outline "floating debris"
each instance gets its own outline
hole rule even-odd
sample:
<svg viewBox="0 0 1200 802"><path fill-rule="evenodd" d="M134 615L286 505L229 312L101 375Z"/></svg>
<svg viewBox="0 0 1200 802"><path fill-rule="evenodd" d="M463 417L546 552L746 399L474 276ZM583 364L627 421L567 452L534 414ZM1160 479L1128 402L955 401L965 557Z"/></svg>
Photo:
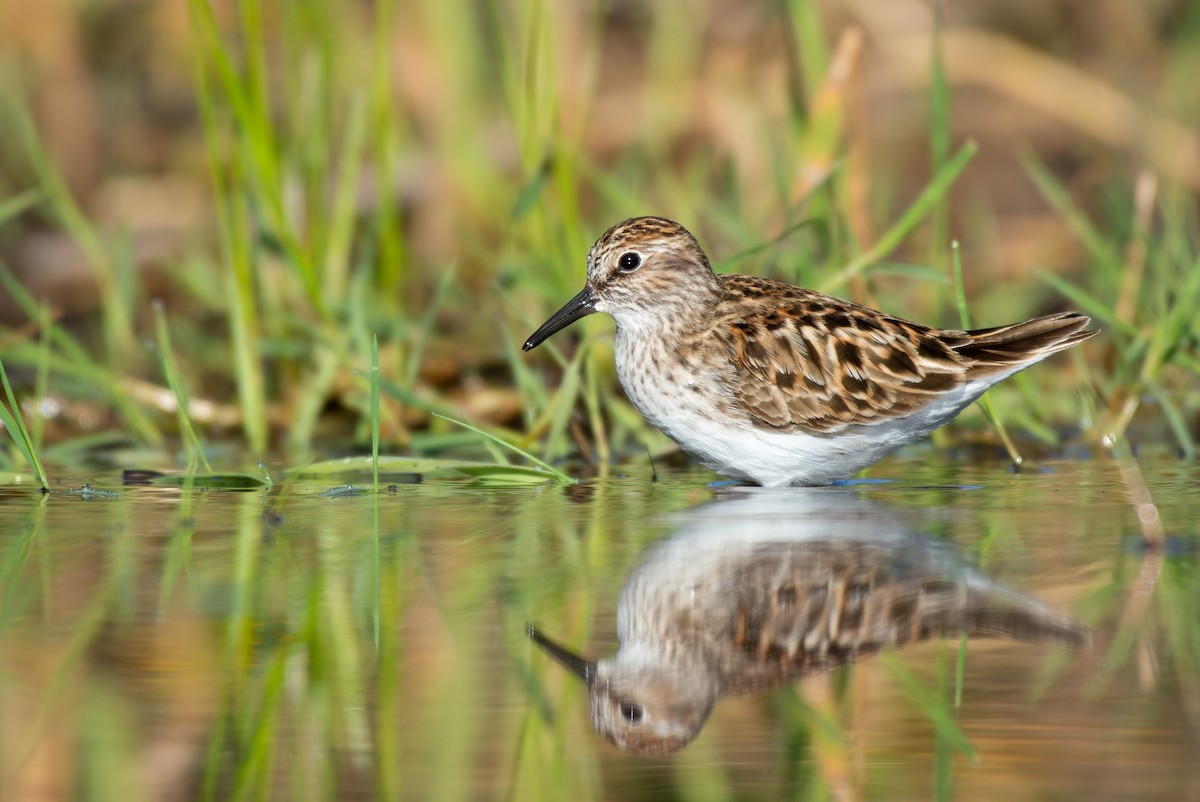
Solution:
<svg viewBox="0 0 1200 802"><path fill-rule="evenodd" d="M99 499L114 499L118 498L120 494L115 491L105 490L93 488L88 484L84 484L80 489L69 489L66 491L67 495L76 495L86 500Z"/></svg>
<svg viewBox="0 0 1200 802"><path fill-rule="evenodd" d="M271 488L272 484L269 476L259 477L241 473L223 472L184 474L169 474L157 471L128 469L123 472L123 483L127 485L135 485L169 487L190 487L198 489L207 489L241 491L249 491Z"/></svg>
<svg viewBox="0 0 1200 802"><path fill-rule="evenodd" d="M332 488L320 494L321 497L328 498L339 498L363 495L367 493L366 489L347 484L343 486Z"/></svg>

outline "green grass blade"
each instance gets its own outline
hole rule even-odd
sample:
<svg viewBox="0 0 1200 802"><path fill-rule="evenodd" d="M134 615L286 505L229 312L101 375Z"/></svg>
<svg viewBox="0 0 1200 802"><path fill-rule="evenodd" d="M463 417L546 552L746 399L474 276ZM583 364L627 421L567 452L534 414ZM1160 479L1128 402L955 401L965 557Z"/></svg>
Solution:
<svg viewBox="0 0 1200 802"><path fill-rule="evenodd" d="M1083 289L1050 272L1042 272L1039 277L1066 298L1081 311L1104 325L1105 330L1118 332L1127 337L1132 338L1138 337L1140 333L1138 327L1131 323L1117 318L1113 306L1104 302Z"/></svg>
<svg viewBox="0 0 1200 802"><path fill-rule="evenodd" d="M381 608L381 560L379 535L380 525L379 492L379 478L380 412L379 357L378 336L372 336L372 357L370 391L371 397L372 474L373 489L372 568L372 589L373 641L377 654L380 647Z"/></svg>
<svg viewBox="0 0 1200 802"><path fill-rule="evenodd" d="M17 194L0 203L0 225L17 216L40 203L47 197L43 189L35 188Z"/></svg>
<svg viewBox="0 0 1200 802"><path fill-rule="evenodd" d="M969 310L965 295L960 252L958 242L954 241L951 245L951 257L954 291L962 328L969 331L972 327ZM1015 466L1020 466L1024 461L1014 442L1009 436L1004 425L989 398L986 394L977 401L981 409L1003 443L1010 458Z"/></svg>
<svg viewBox="0 0 1200 802"><path fill-rule="evenodd" d="M175 399L177 418L188 459L189 473L194 473L199 466L207 473L211 473L212 469L190 417L190 403L187 391L175 365L169 332L164 311L161 302L155 301L152 305L156 335L157 348L164 377Z"/></svg>
<svg viewBox="0 0 1200 802"><path fill-rule="evenodd" d="M943 198L959 175L978 151L978 145L972 140L964 144L952 159L937 172L933 179L895 223L879 237L874 246L858 256L822 284L823 292L840 286L889 253L926 217Z"/></svg>
<svg viewBox="0 0 1200 802"><path fill-rule="evenodd" d="M945 165L950 153L950 126L951 122L950 97L943 56L943 9L941 3L933 3L931 7L932 23L929 100L930 114L930 161L935 174ZM948 205L944 196L937 201L931 214L930 257L931 264L941 267L945 263L948 226Z"/></svg>
<svg viewBox="0 0 1200 802"><path fill-rule="evenodd" d="M14 444L27 463L34 471L44 492L49 490L49 483L33 442L13 392L2 360L0 360L0 380L3 384L7 405L0 403L0 419Z"/></svg>
<svg viewBox="0 0 1200 802"><path fill-rule="evenodd" d="M84 254L89 270L100 292L102 302L100 309L104 335L105 357L115 361L120 355L127 360L129 354L136 353L130 298L123 293L113 255L96 224L87 217L74 197L60 169L47 149L27 108L20 101L9 99L7 103L14 118L29 161L37 175L46 199L46 208Z"/></svg>
<svg viewBox="0 0 1200 802"><path fill-rule="evenodd" d="M794 40L794 46L801 60L803 86L805 98L810 104L819 91L822 81L828 70L828 49L827 38L822 25L818 4L807 0L787 0L786 7ZM797 104L797 110L802 110L803 106Z"/></svg>
<svg viewBox="0 0 1200 802"><path fill-rule="evenodd" d="M1022 160L1027 173L1052 207L1062 216L1091 256L1109 272L1119 274L1123 268L1123 260L1114 246L1073 202L1066 189L1050 171L1033 153L1029 151Z"/></svg>
<svg viewBox="0 0 1200 802"><path fill-rule="evenodd" d="M269 479L242 473L220 472L189 472L185 474L162 474L145 478L145 484L153 486L193 488L234 491L247 491L269 489L270 485Z"/></svg>
<svg viewBox="0 0 1200 802"><path fill-rule="evenodd" d="M103 390L112 405L119 411L128 427L139 439L152 446L158 446L161 442L161 434L141 409L130 399L129 394L121 384L120 377L98 364L93 356L69 333L59 324L47 326L45 333L63 357L59 368L79 378L84 378ZM13 274L6 264L0 261L0 282L22 311L33 321L41 318L41 306ZM34 361L39 363L48 357L38 356Z"/></svg>
<svg viewBox="0 0 1200 802"><path fill-rule="evenodd" d="M503 449L510 451L519 455L548 473L560 484L574 484L576 480L522 449L497 437L492 434L470 424L437 413L433 413L435 417L441 418L475 433L486 440Z"/></svg>
<svg viewBox="0 0 1200 802"><path fill-rule="evenodd" d="M437 314L443 306L453 283L457 267L452 263L441 272L433 298L420 321L411 344L403 376L405 386L412 386L416 381L425 345L435 323Z"/></svg>
<svg viewBox="0 0 1200 802"><path fill-rule="evenodd" d="M955 720L952 712L934 691L925 686L899 659L892 655L882 655L879 660L886 665L892 675L900 684L914 703L929 719L940 737L945 738L950 745L973 762L977 759L978 754Z"/></svg>

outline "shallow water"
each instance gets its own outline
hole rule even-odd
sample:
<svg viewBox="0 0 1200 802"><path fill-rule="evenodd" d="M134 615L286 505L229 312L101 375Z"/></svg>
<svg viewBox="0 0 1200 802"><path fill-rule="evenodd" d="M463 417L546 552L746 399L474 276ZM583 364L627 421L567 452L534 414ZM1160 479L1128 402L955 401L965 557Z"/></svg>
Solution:
<svg viewBox="0 0 1200 802"><path fill-rule="evenodd" d="M1197 553L1200 469L1175 462L1141 465L1153 508L1135 506L1129 475L1108 461L1057 463L1016 475L1002 467L888 460L871 472L897 481L814 491L751 491L711 487L707 472L613 478L571 487L492 488L463 483L401 485L380 496L321 497L329 485L293 485L270 492L205 492L117 486L118 477L89 476L74 480L121 491L115 500L6 490L0 500L0 791L5 799L618 799L929 798L1200 799L1200 557ZM594 659L616 652L616 613L622 585L654 544L668 538L760 537L780 538L877 536L936 539L1014 594L1088 627L1091 645L1081 649L989 639L967 641L959 705L954 700L960 650L958 637L908 645L759 693L722 697L696 739L668 758L626 754L593 732L586 688L527 640L526 621ZM1140 533L1156 512L1169 539L1162 553L1143 549Z"/></svg>

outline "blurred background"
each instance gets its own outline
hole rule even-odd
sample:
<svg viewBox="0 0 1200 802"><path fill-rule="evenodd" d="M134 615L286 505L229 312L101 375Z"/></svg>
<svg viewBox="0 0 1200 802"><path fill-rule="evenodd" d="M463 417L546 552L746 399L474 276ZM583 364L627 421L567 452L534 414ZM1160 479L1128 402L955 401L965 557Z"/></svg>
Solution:
<svg viewBox="0 0 1200 802"><path fill-rule="evenodd" d="M391 384L382 415L386 448L424 453L461 445L430 411L445 410L554 458L577 453L592 461L667 447L625 404L615 384L607 338L558 337L546 353L518 354L523 337L582 285L586 249L614 221L646 212L676 218L694 231L720 270L767 274L883 307L887 312L950 328L960 325L950 241L958 240L965 297L977 327L1073 306L1095 316L1108 334L1056 370L1038 370L1014 384L1017 428L1043 444L1117 442L1133 425L1145 442L1190 455L1197 424L1196 323L1169 316L1198 299L1196 193L1200 186L1200 4L1181 0L1071 2L724 0L649 3L500 0L157 2L150 0L0 0L0 263L0 348L16 382L40 397L38 435L51 442L116 429L139 446L162 447L176 427L154 332L152 301L159 300L179 371L192 394L190 416L211 435L290 457L366 442L366 371L372 335L379 335L381 373ZM604 334L612 323L596 315L579 329ZM961 431L987 427L968 413Z"/></svg>
<svg viewBox="0 0 1200 802"><path fill-rule="evenodd" d="M1200 4L1194 0L842 0L403 0L0 0L0 358L56 492L35 492L10 427L0 469L0 799L614 799L921 798L1196 798L1200 694L1200 581L1194 453L1200 422ZM989 392L994 415L1037 468L1009 472L998 429L974 406L934 437L937 450L897 455L874 470L892 482L852 487L924 534L957 543L967 560L1094 628L1094 647L1081 653L973 644L967 665L953 643L930 644L765 695L723 702L704 734L672 763L621 756L590 729L583 687L544 659L524 635L527 620L588 655L613 654L619 589L647 546L673 530L663 516L718 497L709 473L669 471L673 447L626 403L614 375L610 319L596 314L525 355L526 336L583 285L586 249L612 223L637 214L664 214L693 230L718 268L793 281L940 327L997 325L1068 307L1090 314L1103 334ZM88 482L118 486L119 468L195 466L199 450L227 472L365 452L377 419L396 485L360 496L331 473L290 473L269 491L256 475L241 493L161 486L61 492ZM432 476L440 457L508 459L435 413L468 422L565 470L558 488L537 471ZM372 413L369 375L377 338L382 408Z"/></svg>

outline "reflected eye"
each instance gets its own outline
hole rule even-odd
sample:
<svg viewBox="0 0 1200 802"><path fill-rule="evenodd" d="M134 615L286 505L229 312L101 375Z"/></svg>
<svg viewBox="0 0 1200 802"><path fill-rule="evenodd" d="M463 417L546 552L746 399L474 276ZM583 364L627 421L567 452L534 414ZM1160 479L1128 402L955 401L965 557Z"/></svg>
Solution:
<svg viewBox="0 0 1200 802"><path fill-rule="evenodd" d="M634 252L626 252L619 257L618 266L623 272L631 272L640 267L642 261L640 255Z"/></svg>
<svg viewBox="0 0 1200 802"><path fill-rule="evenodd" d="M622 702L620 705L620 711L623 718L628 722L634 725L640 724L643 717L643 710L641 706L630 702Z"/></svg>

